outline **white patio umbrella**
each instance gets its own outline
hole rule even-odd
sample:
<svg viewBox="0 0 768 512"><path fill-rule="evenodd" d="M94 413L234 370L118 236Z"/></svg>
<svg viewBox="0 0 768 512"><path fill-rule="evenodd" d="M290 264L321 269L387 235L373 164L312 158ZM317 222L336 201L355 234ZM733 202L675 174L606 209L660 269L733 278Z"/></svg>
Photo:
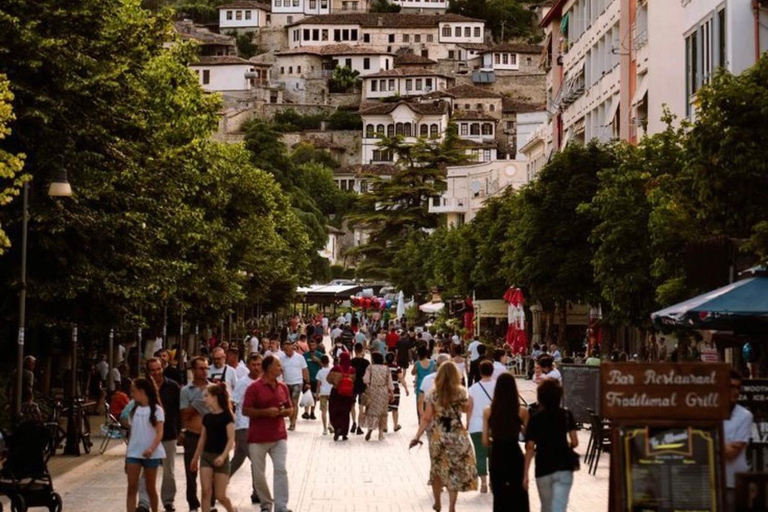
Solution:
<svg viewBox="0 0 768 512"><path fill-rule="evenodd" d="M397 318L401 318L405 313L406 308L405 307L405 301L404 294L401 290L399 293L397 307L396 312Z"/></svg>

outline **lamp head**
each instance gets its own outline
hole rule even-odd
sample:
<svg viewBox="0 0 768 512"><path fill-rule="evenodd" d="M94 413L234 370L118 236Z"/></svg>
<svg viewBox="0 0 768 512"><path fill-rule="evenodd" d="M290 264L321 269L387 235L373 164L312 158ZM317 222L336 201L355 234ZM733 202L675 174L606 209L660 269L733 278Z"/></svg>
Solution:
<svg viewBox="0 0 768 512"><path fill-rule="evenodd" d="M52 197L72 197L72 191L71 186L68 180L66 169L60 169L57 174L56 177L51 184L49 188L48 195Z"/></svg>

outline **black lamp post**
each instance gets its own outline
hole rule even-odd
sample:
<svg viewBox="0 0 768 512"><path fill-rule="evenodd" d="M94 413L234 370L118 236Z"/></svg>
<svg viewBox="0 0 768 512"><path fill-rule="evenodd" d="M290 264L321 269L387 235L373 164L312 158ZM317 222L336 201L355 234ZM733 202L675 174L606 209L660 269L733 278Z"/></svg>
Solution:
<svg viewBox="0 0 768 512"><path fill-rule="evenodd" d="M29 194L29 181L23 184L23 203L22 244L21 275L21 286L19 298L20 302L19 309L19 328L17 342L17 368L15 402L15 414L19 414L21 410L24 367L25 325L26 307L26 289L27 251L29 208L28 202ZM72 190L67 178L66 170L62 169L58 173L55 180L51 183L48 193L50 197L68 197L72 196Z"/></svg>

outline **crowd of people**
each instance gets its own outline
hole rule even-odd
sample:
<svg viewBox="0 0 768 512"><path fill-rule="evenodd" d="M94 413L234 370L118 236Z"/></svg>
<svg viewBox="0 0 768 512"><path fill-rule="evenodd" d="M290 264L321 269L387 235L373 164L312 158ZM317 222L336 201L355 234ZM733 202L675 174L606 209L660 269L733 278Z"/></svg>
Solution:
<svg viewBox="0 0 768 512"><path fill-rule="evenodd" d="M249 460L252 480L251 500L264 511L287 512L289 500L287 457L289 432L295 429L298 421L322 421L323 435L332 434L334 442L344 442L357 435L367 442L400 430L399 407L415 407L420 423L410 446L418 445L426 432L431 466L429 482L434 492L434 510L441 510L441 492L448 491L450 512L454 512L459 491L493 492L494 510L528 510L528 469L535 453L536 479L543 510L565 511L573 466L569 455L577 443L572 415L560 407L560 377L551 354L539 356L537 373L539 408L530 418L519 398L515 378L508 370L507 352L474 339L467 344L456 334L436 334L409 326L404 318L375 326L354 316L330 322L293 320L282 330L261 336L256 331L238 344L209 342L185 364L186 372L171 363L173 355L162 349L144 362L145 377L121 380L119 389L109 397L111 410L131 429L126 461L127 511L173 511L176 492L175 460L178 446L183 448L186 500L191 512L209 512L219 506L229 512L236 510L227 496L228 479ZM274 467L271 488L265 477L267 456ZM161 486L154 483L162 466ZM402 398L414 395L411 406ZM525 454L518 441L525 440Z"/></svg>

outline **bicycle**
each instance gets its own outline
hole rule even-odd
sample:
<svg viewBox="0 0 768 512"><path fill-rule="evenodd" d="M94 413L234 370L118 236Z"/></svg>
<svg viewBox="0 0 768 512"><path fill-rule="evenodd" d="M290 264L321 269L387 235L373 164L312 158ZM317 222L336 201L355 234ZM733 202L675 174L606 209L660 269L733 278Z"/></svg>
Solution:
<svg viewBox="0 0 768 512"><path fill-rule="evenodd" d="M86 399L82 397L78 397L72 402L73 412L72 417L74 418L77 435L78 443L82 444L83 452L87 454L89 453L93 444L91 440L91 429L89 420L84 405Z"/></svg>
<svg viewBox="0 0 768 512"><path fill-rule="evenodd" d="M49 418L44 424L50 433L50 439L45 451L45 458L46 462L51 458L62 445L66 437L66 432L61 425L61 418L66 409L61 401L57 400L45 400L50 410Z"/></svg>

